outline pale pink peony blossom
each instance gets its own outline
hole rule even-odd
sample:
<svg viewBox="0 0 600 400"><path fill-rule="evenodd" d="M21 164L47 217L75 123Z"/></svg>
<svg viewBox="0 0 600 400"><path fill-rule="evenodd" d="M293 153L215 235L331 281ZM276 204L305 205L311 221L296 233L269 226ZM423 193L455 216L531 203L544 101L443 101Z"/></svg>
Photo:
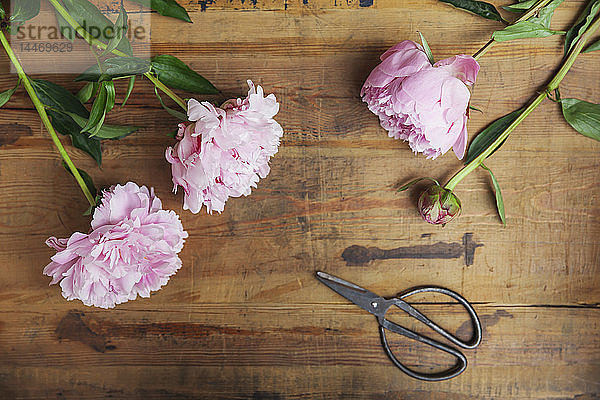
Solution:
<svg viewBox="0 0 600 400"><path fill-rule="evenodd" d="M184 208L197 214L204 204L208 213L215 211L222 212L228 197L248 196L260 179L266 177L270 171L269 160L277 151L283 132L282 127L272 118L279 112L279 104L273 94L264 97L262 86L255 87L252 81L247 81L250 89L245 99L230 99L219 108L207 102L199 102L190 98L188 105L188 117L191 123L180 124L177 137L180 141L172 148L166 148L166 158L171 165L175 193L180 185L184 191Z"/></svg>
<svg viewBox="0 0 600 400"><path fill-rule="evenodd" d="M439 61L432 66L423 50L422 46L412 41L407 40L397 44L385 52L381 57L381 62L371 73L362 87L361 94L369 109L379 117L381 126L388 131L390 137L406 140L415 153L420 152L433 159L443 154L452 148L459 159L463 158L467 142L467 120L470 92L467 86L474 84L479 68L478 62L469 55L459 55Z"/></svg>
<svg viewBox="0 0 600 400"><path fill-rule="evenodd" d="M177 254L182 250L184 241L188 235L184 230L178 216L174 211L163 210L161 202L151 189L130 182L125 185L117 185L103 192L101 204L95 209L89 234L74 232L69 239L49 238L45 243L57 251L43 272L53 278L50 284L60 283L63 296L68 300L80 299L85 305L105 308L111 308L118 304L141 297L149 297L151 291L159 290L181 266L181 261Z"/></svg>

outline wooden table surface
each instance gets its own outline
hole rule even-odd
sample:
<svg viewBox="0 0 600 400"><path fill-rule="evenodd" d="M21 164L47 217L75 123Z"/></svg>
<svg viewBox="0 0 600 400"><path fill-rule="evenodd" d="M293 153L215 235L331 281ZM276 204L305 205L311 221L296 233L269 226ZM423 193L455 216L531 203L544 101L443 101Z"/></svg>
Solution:
<svg viewBox="0 0 600 400"><path fill-rule="evenodd" d="M181 254L183 267L165 288L150 297L103 310L64 300L42 271L53 253L43 242L50 235L64 237L89 228L89 218L81 216L86 203L69 175L60 166L59 156L22 90L0 112L0 398L29 398L314 399L597 399L600 395L600 144L576 133L563 121L558 105L546 100L517 130L489 162L503 188L508 224L504 229L497 218L489 177L482 170L472 174L457 187L464 215L444 228L424 224L415 210L416 190L398 195L394 188L422 174L446 179L462 165L451 152L433 162L413 154L405 143L388 138L359 97L360 87L384 50L402 39L418 39L417 31L424 32L437 59L476 51L501 24L472 16L432 0L184 0L194 25L153 15L153 52L175 54L211 80L228 97L244 96L249 77L277 96L282 105L277 119L286 131L278 154L271 160L272 172L249 197L229 200L222 215L193 214L182 210L182 194L171 195L170 169L163 156L176 120L160 110L148 81L139 84L127 107L112 114L111 122L146 126L132 137L104 144L104 164L99 170L83 152L68 148L79 166L89 171L100 187L130 180L155 187L166 208L177 210L190 236ZM381 348L376 320L314 279L316 270L328 271L387 296L415 285L434 284L458 291L473 303L483 322L483 341L477 349L465 351L470 363L465 373L447 382L427 383L408 378L393 366ZM524 104L543 85L562 58L561 37L521 41L498 45L484 57L471 102L484 113L473 112L469 125L470 137L492 120ZM582 55L562 85L562 96L600 102L599 54ZM462 335L469 335L461 309L440 299L414 298L421 310ZM409 366L434 368L452 365L452 360L398 337L392 346ZM584 2L567 0L559 9L553 23L559 30L570 23ZM361 263L360 252L354 246L377 247L396 257ZM74 91L79 88L71 75L51 77ZM2 91L14 83L3 57ZM470 257L461 256L463 242L470 245ZM409 327L415 324L398 315Z"/></svg>

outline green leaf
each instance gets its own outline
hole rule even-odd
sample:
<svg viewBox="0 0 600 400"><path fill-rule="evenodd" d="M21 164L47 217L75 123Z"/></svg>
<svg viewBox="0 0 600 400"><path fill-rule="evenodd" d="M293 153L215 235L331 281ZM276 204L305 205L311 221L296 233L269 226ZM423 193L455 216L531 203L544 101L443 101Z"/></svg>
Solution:
<svg viewBox="0 0 600 400"><path fill-rule="evenodd" d="M62 16L55 8L55 13L57 20L57 24L62 35L70 41L73 42L76 36L75 30L74 29Z"/></svg>
<svg viewBox="0 0 600 400"><path fill-rule="evenodd" d="M167 136L174 139L177 135L179 130L177 129L176 129L170 133L167 134Z"/></svg>
<svg viewBox="0 0 600 400"><path fill-rule="evenodd" d="M133 90L136 78L135 75L130 77L126 94L123 101L121 105L122 107L125 106L125 105L129 98Z"/></svg>
<svg viewBox="0 0 600 400"><path fill-rule="evenodd" d="M91 99L92 95L96 92L97 88L97 83L93 82L88 82L82 87L76 95L77 98L83 103L85 103Z"/></svg>
<svg viewBox="0 0 600 400"><path fill-rule="evenodd" d="M563 34L566 32L560 31L554 31L550 29L551 19L555 10L564 0L553 0L538 12L538 17L529 18L528 20L518 22L503 29L493 33L492 36L495 40L499 42L518 39L529 38L541 38L551 36L555 34ZM513 6L518 7L529 2L524 2Z"/></svg>
<svg viewBox="0 0 600 400"><path fill-rule="evenodd" d="M600 40L597 40L597 41L588 46L583 52L584 53L600 50Z"/></svg>
<svg viewBox="0 0 600 400"><path fill-rule="evenodd" d="M423 48L426 54L431 65L435 64L434 63L434 58L431 50L428 44L428 43L424 37L421 32L418 32L421 38Z"/></svg>
<svg viewBox="0 0 600 400"><path fill-rule="evenodd" d="M13 0L12 14L10 18L10 23L18 25L24 23L24 22L33 18L39 14L40 10L40 6L41 0Z"/></svg>
<svg viewBox="0 0 600 400"><path fill-rule="evenodd" d="M95 197L95 205L90 205L86 211L84 211L83 216L89 216L93 214L95 210L96 207L100 204L102 197L99 193Z"/></svg>
<svg viewBox="0 0 600 400"><path fill-rule="evenodd" d="M524 110L521 108L506 115L498 119L493 122L476 136L472 141L469 147L467 156L464 162L466 164L472 161L490 146L517 118L521 113Z"/></svg>
<svg viewBox="0 0 600 400"><path fill-rule="evenodd" d="M102 161L101 141L94 137L90 137L84 133L79 132L71 134L72 145L77 148L85 152L93 158L97 163L100 168Z"/></svg>
<svg viewBox="0 0 600 400"><path fill-rule="evenodd" d="M538 13L538 18L532 18L529 20L539 20L545 27L550 28L551 19L552 19L554 12L559 5L564 1L562 0L553 0L547 5L541 9Z"/></svg>
<svg viewBox="0 0 600 400"><path fill-rule="evenodd" d="M79 114L72 113L66 114L62 112L51 110L46 110L47 114L51 119L52 124L55 130L59 133L67 136L75 134L73 133L81 134L79 125L68 115L77 115Z"/></svg>
<svg viewBox="0 0 600 400"><path fill-rule="evenodd" d="M96 137L102 139L109 139L114 140L123 138L130 135L139 130L139 127L133 126L128 126L112 125L104 124L95 136Z"/></svg>
<svg viewBox="0 0 600 400"><path fill-rule="evenodd" d="M506 226L505 209L502 195L501 191L500 186L492 171L488 167L481 163L481 167L487 171L488 171L491 177L495 192L496 204L499 216L504 226Z"/></svg>
<svg viewBox="0 0 600 400"><path fill-rule="evenodd" d="M576 130L583 135L591 138L600 141L600 104L596 104L572 98L566 98L561 100L562 112L567 122Z"/></svg>
<svg viewBox="0 0 600 400"><path fill-rule="evenodd" d="M100 140L88 137L88 135L81 133L81 129L72 118L62 113L72 113L84 118L89 119L89 113L79 99L69 91L62 87L49 81L43 80L31 80L32 85L41 102L53 110L46 110L51 119L54 127L59 133L70 136L73 146L85 152L93 158L100 167L102 159Z"/></svg>
<svg viewBox="0 0 600 400"><path fill-rule="evenodd" d="M107 103L107 91L103 81L103 85L101 86L92 106L88 120L88 122L85 127L81 129L81 132L89 132L91 137L97 130L97 126L99 130L99 126L103 123L106 113Z"/></svg>
<svg viewBox="0 0 600 400"><path fill-rule="evenodd" d="M112 21L105 16L95 5L86 0L62 0L65 7L73 18L93 37L107 44L115 35ZM132 50L130 42L125 35L118 45L117 49L129 55L132 55Z"/></svg>
<svg viewBox="0 0 600 400"><path fill-rule="evenodd" d="M520 2L510 5L501 7L504 9L508 11L515 12L523 12L530 9L532 7L536 4L537 4L539 0L529 0L521 2Z"/></svg>
<svg viewBox="0 0 600 400"><path fill-rule="evenodd" d="M75 81L86 81L95 82L109 80L116 78L133 76L139 74L143 74L150 71L150 63L149 61L134 57L113 57L103 61L104 73L98 64L94 64L76 78Z"/></svg>
<svg viewBox="0 0 600 400"><path fill-rule="evenodd" d="M419 182L425 180L430 180L434 182L437 186L440 186L439 182L436 179L428 177L421 177L423 178L418 178L404 185L397 190L399 192L407 190L409 188Z"/></svg>
<svg viewBox="0 0 600 400"><path fill-rule="evenodd" d="M507 23L502 17L496 8L492 4L480 1L472 0L439 0L445 3L448 3L452 5L457 8L465 10L472 13L480 16L484 18L502 22Z"/></svg>
<svg viewBox="0 0 600 400"><path fill-rule="evenodd" d="M103 124L94 137L100 139L120 139L129 135L137 131L140 127L132 126L123 126ZM86 126L88 120L77 115L78 114L69 113L68 116L77 124L80 129Z"/></svg>
<svg viewBox="0 0 600 400"><path fill-rule="evenodd" d="M97 163L100 167L102 160L100 138L118 138L124 136L135 131L134 127L119 127L117 132L111 130L111 125L106 131L103 124L96 125L96 134L99 138L91 137L86 134L81 132L82 128L74 119L78 116L87 122L90 118L90 113L76 96L64 88L51 82L43 80L32 80L32 84L36 93L44 105L50 109L46 111L52 120L52 124L59 133L71 136L73 146L89 154ZM105 119L101 118L101 123Z"/></svg>
<svg viewBox="0 0 600 400"><path fill-rule="evenodd" d="M161 15L176 18L182 20L186 22L192 22L186 10L181 6L174 0L130 0L143 5L152 9L156 11Z"/></svg>
<svg viewBox="0 0 600 400"><path fill-rule="evenodd" d="M20 80L19 80L16 85L16 86L11 89L5 91L1 93L0 94L0 107L4 106L7 103L18 88L20 84Z"/></svg>
<svg viewBox="0 0 600 400"><path fill-rule="evenodd" d="M73 146L83 151L92 157L100 167L102 161L101 144L100 140L96 138L91 138L86 134L80 132L81 128L70 116L63 113L50 110L47 110L47 114L51 117L53 127L60 133L71 137L71 141ZM70 115L79 115L74 113L70 113Z"/></svg>
<svg viewBox="0 0 600 400"><path fill-rule="evenodd" d="M594 19L598 13L600 9L600 0L591 0L587 6L584 10L580 15L574 24L567 32L565 38L565 48L564 53L566 56L569 52L575 45L579 39L585 32Z"/></svg>
<svg viewBox="0 0 600 400"><path fill-rule="evenodd" d="M106 49L102 52L101 56L104 56L110 53L117 48L123 38L126 37L126 33L128 28L128 19L127 14L125 10L122 5L121 5L119 14L116 21L113 25L114 36L109 41Z"/></svg>
<svg viewBox="0 0 600 400"><path fill-rule="evenodd" d="M115 104L116 94L114 83L114 81L110 80L111 81L107 81L103 82L103 84L107 93L107 97L106 108L105 113L107 113L113 109Z"/></svg>
<svg viewBox="0 0 600 400"><path fill-rule="evenodd" d="M161 105L169 114L183 121L187 121L188 119L186 114L182 112L173 109L167 106L162 99L159 93L157 88L155 86L154 90L157 97L158 98Z"/></svg>
<svg viewBox="0 0 600 400"><path fill-rule="evenodd" d="M159 55L151 61L152 69L156 74L159 80L171 87L198 94L214 94L219 92L209 81L191 69L183 62L174 56L168 55Z"/></svg>
<svg viewBox="0 0 600 400"><path fill-rule="evenodd" d="M88 118L89 114L88 110L84 106L78 98L69 91L62 87L49 81L38 79L33 79L31 82L37 95L42 103L46 106L59 111L66 111L73 112L83 117Z"/></svg>
<svg viewBox="0 0 600 400"><path fill-rule="evenodd" d="M77 168L77 170L81 176L92 196L95 197L97 196L97 190L90 175L88 174L83 170L79 168ZM62 164L65 169L73 176L72 172L64 161L63 160Z"/></svg>
<svg viewBox="0 0 600 400"><path fill-rule="evenodd" d="M529 20L525 20L509 26L502 30L496 31L492 34L492 38L498 42L510 41L511 40L527 38L541 38L551 36L561 32L557 31L553 31L546 27L541 22L533 22Z"/></svg>

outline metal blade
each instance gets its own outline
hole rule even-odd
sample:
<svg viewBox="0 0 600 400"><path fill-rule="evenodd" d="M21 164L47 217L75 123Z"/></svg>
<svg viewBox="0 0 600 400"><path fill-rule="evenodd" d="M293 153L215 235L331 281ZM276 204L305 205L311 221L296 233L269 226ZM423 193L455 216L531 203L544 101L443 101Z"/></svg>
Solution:
<svg viewBox="0 0 600 400"><path fill-rule="evenodd" d="M317 278L324 284L339 294L365 310L377 316L381 316L385 313L386 307L381 306L387 301L380 296L352 283L320 271L316 272Z"/></svg>

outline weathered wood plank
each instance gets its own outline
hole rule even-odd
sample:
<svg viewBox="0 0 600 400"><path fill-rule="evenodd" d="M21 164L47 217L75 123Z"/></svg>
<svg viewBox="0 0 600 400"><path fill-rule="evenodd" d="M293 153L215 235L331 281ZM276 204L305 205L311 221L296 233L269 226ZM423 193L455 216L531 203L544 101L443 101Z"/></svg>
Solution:
<svg viewBox="0 0 600 400"><path fill-rule="evenodd" d="M553 244L557 249L550 254L539 244L530 244L519 247L519 253L529 254L527 260L518 260L507 257L498 262L501 256L498 250L483 252L489 245L477 250L474 266L466 267L463 259L445 260L426 260L412 259L371 261L366 267L348 267L341 257L342 251L350 245L363 244L367 246L376 244L384 248L438 242L435 234L431 241L414 238L399 241L365 240L306 240L299 243L282 234L280 238L231 239L190 239L182 254L184 266L165 288L148 300L139 300L150 307L168 304L205 303L220 301L275 303L282 301L315 302L315 291L321 287L312 274L317 270L324 270L361 284L388 296L412 286L427 284L445 286L465 294L471 301L507 304L598 304L598 286L594 284L597 273L597 267L598 245L579 247L573 245ZM29 304L39 305L64 303L58 286L48 287L49 278L41 275L41 270L47 263L52 252L41 244L44 237L30 236L19 240L29 244L25 246L16 241L9 241L6 245L13 245L16 251L12 254L2 253L2 263L18 263L25 251L30 253L27 266L6 272L0 281L3 290L0 298L6 307ZM246 254L249 258L246 262L232 255ZM496 243L497 247L516 248L506 243ZM566 261L567 255L580 262ZM233 254L225 259L222 253Z"/></svg>
<svg viewBox="0 0 600 400"><path fill-rule="evenodd" d="M598 346L598 309L476 306L484 324L484 340L477 350L467 351L470 365L466 373L454 380L433 385L407 378L394 368L381 349L375 319L352 305L296 304L262 306L247 304L215 305L145 309L138 303L126 305L121 311L71 310L64 304L49 308L43 313L26 309L9 309L1 316L0 347L4 362L0 370L0 377L15 376L16 380L1 379L0 384L8 389L7 393L25 393L29 399L57 393L72 397L71 389L83 385L82 399L111 394L118 397L146 395L150 398L197 396L205 398L247 398L258 392L277 392L281 398L310 398L316 396L326 398L390 398L415 394L416 398L427 398L435 393L446 393L449 399L471 394L477 398L565 398L576 394L593 396L600 388L600 363L594 351ZM405 341L394 341L394 348L412 368L425 365L440 366L439 358ZM452 306L420 304L418 308L434 318L453 322L456 327L466 317ZM536 371L537 383L521 391L518 376L531 369ZM142 374L130 375L135 366L142 368ZM322 372L324 368L338 378L332 379ZM236 383L228 381L228 377L235 377ZM136 384L128 384L130 377Z"/></svg>

